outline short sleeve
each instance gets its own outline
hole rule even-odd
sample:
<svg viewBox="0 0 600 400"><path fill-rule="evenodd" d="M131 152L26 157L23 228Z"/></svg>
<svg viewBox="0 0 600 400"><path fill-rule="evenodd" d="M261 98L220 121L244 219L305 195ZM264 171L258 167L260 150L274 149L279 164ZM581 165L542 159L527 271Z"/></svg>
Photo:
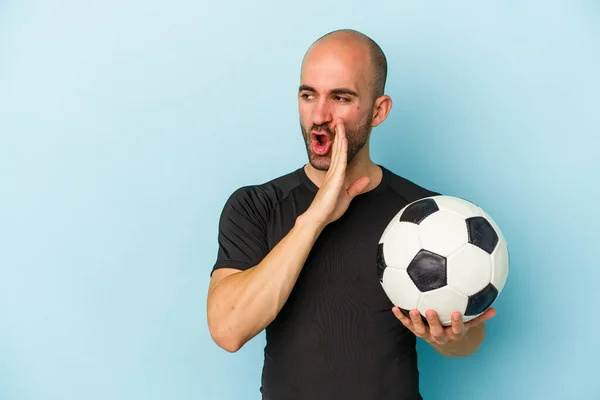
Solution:
<svg viewBox="0 0 600 400"><path fill-rule="evenodd" d="M220 216L218 230L218 244L217 259L211 273L220 268L233 268L241 270L245 270L258 264L268 253L267 223L268 219L269 202L264 193L254 187L244 187L235 191L226 202Z"/></svg>

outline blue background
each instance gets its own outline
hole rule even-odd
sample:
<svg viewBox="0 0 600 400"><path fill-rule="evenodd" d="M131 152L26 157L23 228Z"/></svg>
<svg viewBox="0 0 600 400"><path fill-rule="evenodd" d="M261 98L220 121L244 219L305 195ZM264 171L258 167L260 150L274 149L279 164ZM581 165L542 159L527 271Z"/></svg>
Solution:
<svg viewBox="0 0 600 400"><path fill-rule="evenodd" d="M236 354L225 353L211 341L206 324L206 296L210 269L215 258L218 215L227 196L239 186L266 181L301 166L306 159L299 128L296 98L301 58L312 41L330 30L349 27L366 32L385 49L390 67L387 91L395 101L390 117L373 132L372 153L374 160L428 188L472 199L492 215L509 241L512 264L507 286L496 304L499 315L488 323L488 337L479 353L464 360L443 359L425 344L419 343L422 388L425 399L599 399L598 273L600 86L600 6L598 1L444 1L436 2L311 0L287 3L276 1L193 2L188 0L78 1L2 1L0 9L0 400L101 399L257 399L264 340L262 333Z"/></svg>

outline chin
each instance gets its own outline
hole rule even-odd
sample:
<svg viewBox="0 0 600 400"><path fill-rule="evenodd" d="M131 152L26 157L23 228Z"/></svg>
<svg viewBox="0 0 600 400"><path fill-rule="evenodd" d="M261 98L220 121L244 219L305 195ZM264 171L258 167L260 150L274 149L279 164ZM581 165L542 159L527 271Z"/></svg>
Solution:
<svg viewBox="0 0 600 400"><path fill-rule="evenodd" d="M312 155L309 156L309 161L312 167L317 170L322 171L328 171L330 166L330 161L331 161L329 157L324 157Z"/></svg>

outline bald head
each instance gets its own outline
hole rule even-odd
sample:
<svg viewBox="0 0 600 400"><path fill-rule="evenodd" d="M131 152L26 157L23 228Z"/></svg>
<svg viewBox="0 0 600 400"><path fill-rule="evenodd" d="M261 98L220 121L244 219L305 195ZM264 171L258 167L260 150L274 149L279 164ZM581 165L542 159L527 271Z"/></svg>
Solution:
<svg viewBox="0 0 600 400"><path fill-rule="evenodd" d="M387 60L382 50L378 44L369 37L362 33L351 29L343 29L330 32L316 40L310 47L305 55L304 60L306 60L310 53L316 50L321 50L332 51L332 49L357 53L358 57L369 60L369 66L365 72L370 76L369 80L372 86L374 97L376 98L384 94L387 75Z"/></svg>

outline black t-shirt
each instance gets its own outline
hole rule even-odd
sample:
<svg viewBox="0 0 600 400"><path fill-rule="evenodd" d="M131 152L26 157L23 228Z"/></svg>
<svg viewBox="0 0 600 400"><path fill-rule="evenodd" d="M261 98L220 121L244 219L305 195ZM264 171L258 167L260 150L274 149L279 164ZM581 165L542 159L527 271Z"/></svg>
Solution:
<svg viewBox="0 0 600 400"><path fill-rule="evenodd" d="M289 298L276 318L266 329L266 342L261 387L263 399L282 400L413 400L420 399L415 336L399 322L390 309L394 306L385 294L378 279L376 260L377 244L387 224L409 202L435 194L383 168L382 182L375 189L354 198L345 214L322 231L310 253ZM226 203L219 222L218 255L214 268L234 268L242 270L257 265L292 228L298 216L309 207L318 189L307 176L302 167L290 173L263 184L243 187L235 191Z"/></svg>

